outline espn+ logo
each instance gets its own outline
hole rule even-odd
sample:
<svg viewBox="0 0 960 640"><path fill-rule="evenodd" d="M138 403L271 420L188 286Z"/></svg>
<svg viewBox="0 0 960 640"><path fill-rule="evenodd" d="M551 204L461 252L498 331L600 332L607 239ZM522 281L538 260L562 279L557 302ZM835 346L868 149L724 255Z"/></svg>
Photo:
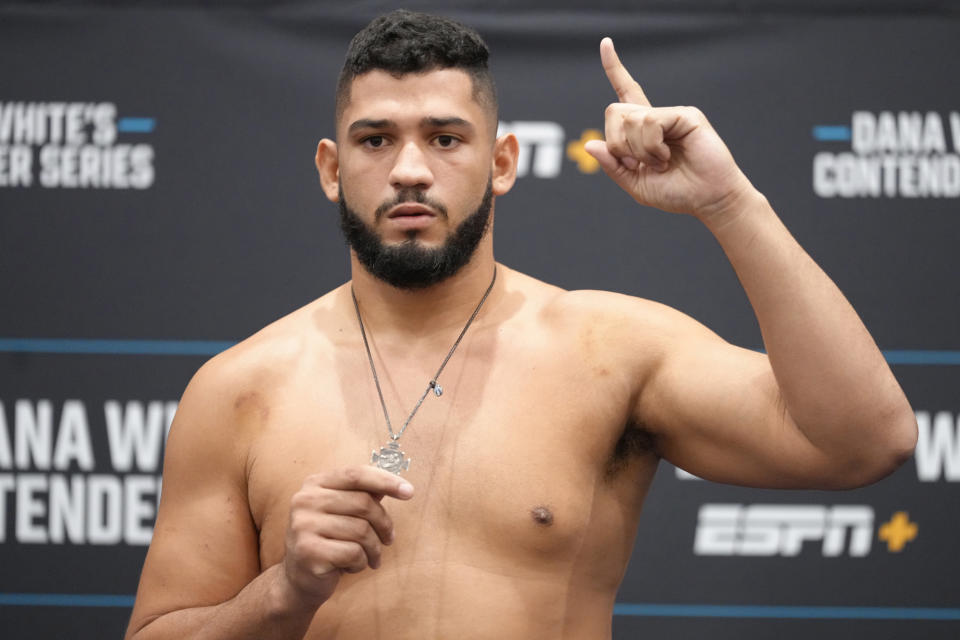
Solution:
<svg viewBox="0 0 960 640"><path fill-rule="evenodd" d="M548 121L518 121L508 122L500 121L497 136L512 132L517 138L519 150L517 162L517 177L521 178L530 175L539 178L557 178L561 173L564 157L575 163L580 173L593 174L600 170L599 163L585 149L586 142L596 139L603 139L603 133L596 129L584 129L579 139L566 142L565 131L559 123Z"/></svg>
<svg viewBox="0 0 960 640"><path fill-rule="evenodd" d="M864 505L841 505L829 507L820 505L777 505L705 504L700 508L693 552L698 555L741 556L798 556L807 541L821 541L822 556L835 557L847 552L854 557L864 557L870 552L874 530L874 509Z"/></svg>

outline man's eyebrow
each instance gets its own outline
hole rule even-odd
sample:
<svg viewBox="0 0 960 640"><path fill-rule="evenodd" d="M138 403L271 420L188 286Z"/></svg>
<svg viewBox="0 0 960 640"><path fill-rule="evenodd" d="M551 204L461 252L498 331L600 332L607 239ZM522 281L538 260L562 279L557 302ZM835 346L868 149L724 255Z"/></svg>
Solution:
<svg viewBox="0 0 960 640"><path fill-rule="evenodd" d="M352 133L357 130L362 129L385 129L395 127L396 123L387 119L381 119L377 120L371 119L360 119L350 124L348 131Z"/></svg>
<svg viewBox="0 0 960 640"><path fill-rule="evenodd" d="M453 126L473 130L473 125L468 121L462 118L454 116L448 117L426 117L421 120L420 125L425 128L439 128Z"/></svg>

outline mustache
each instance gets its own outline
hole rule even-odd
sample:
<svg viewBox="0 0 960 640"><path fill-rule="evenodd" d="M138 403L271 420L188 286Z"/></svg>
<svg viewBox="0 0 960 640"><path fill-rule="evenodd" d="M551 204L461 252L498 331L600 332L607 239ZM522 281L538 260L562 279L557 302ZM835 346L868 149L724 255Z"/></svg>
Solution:
<svg viewBox="0 0 960 640"><path fill-rule="evenodd" d="M410 203L424 204L437 212L445 220L448 216L446 207L442 203L427 197L422 190L411 187L407 187L398 191L394 199L384 202L375 210L374 215L375 221L380 221L385 214L392 208L401 204Z"/></svg>

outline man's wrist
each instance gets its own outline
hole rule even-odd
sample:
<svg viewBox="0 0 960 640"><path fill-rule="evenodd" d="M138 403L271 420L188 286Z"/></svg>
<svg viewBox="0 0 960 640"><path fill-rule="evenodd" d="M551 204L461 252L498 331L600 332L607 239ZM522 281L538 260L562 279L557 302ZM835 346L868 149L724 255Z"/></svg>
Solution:
<svg viewBox="0 0 960 640"><path fill-rule="evenodd" d="M268 614L272 620L288 619L292 616L313 616L320 603L315 603L308 600L290 583L285 573L282 561L266 571L270 573L267 599L268 603Z"/></svg>
<svg viewBox="0 0 960 640"><path fill-rule="evenodd" d="M744 176L744 184L741 188L731 191L726 197L700 212L696 216L719 240L721 234L728 231L737 226L739 222L761 211L769 209L769 204L765 196L752 185Z"/></svg>

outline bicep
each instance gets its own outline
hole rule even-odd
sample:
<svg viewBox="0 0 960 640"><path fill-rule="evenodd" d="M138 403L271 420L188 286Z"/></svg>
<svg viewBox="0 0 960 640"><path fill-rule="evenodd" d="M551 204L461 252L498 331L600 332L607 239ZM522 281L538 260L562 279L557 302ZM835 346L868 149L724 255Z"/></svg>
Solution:
<svg viewBox="0 0 960 640"><path fill-rule="evenodd" d="M697 476L723 483L779 488L809 487L812 483L830 486L831 461L805 437L788 412L766 355L731 345L695 321L677 312L659 360L639 395L636 410L637 416L656 436L659 453L670 462Z"/></svg>
<svg viewBox="0 0 960 640"><path fill-rule="evenodd" d="M170 433L164 463L162 495L153 537L143 568L130 627L134 631L162 614L181 609L217 604L233 597L259 573L258 537L248 506L242 450L244 438L236 436L229 411L219 409L220 401L211 385L204 383L200 372L185 393Z"/></svg>

